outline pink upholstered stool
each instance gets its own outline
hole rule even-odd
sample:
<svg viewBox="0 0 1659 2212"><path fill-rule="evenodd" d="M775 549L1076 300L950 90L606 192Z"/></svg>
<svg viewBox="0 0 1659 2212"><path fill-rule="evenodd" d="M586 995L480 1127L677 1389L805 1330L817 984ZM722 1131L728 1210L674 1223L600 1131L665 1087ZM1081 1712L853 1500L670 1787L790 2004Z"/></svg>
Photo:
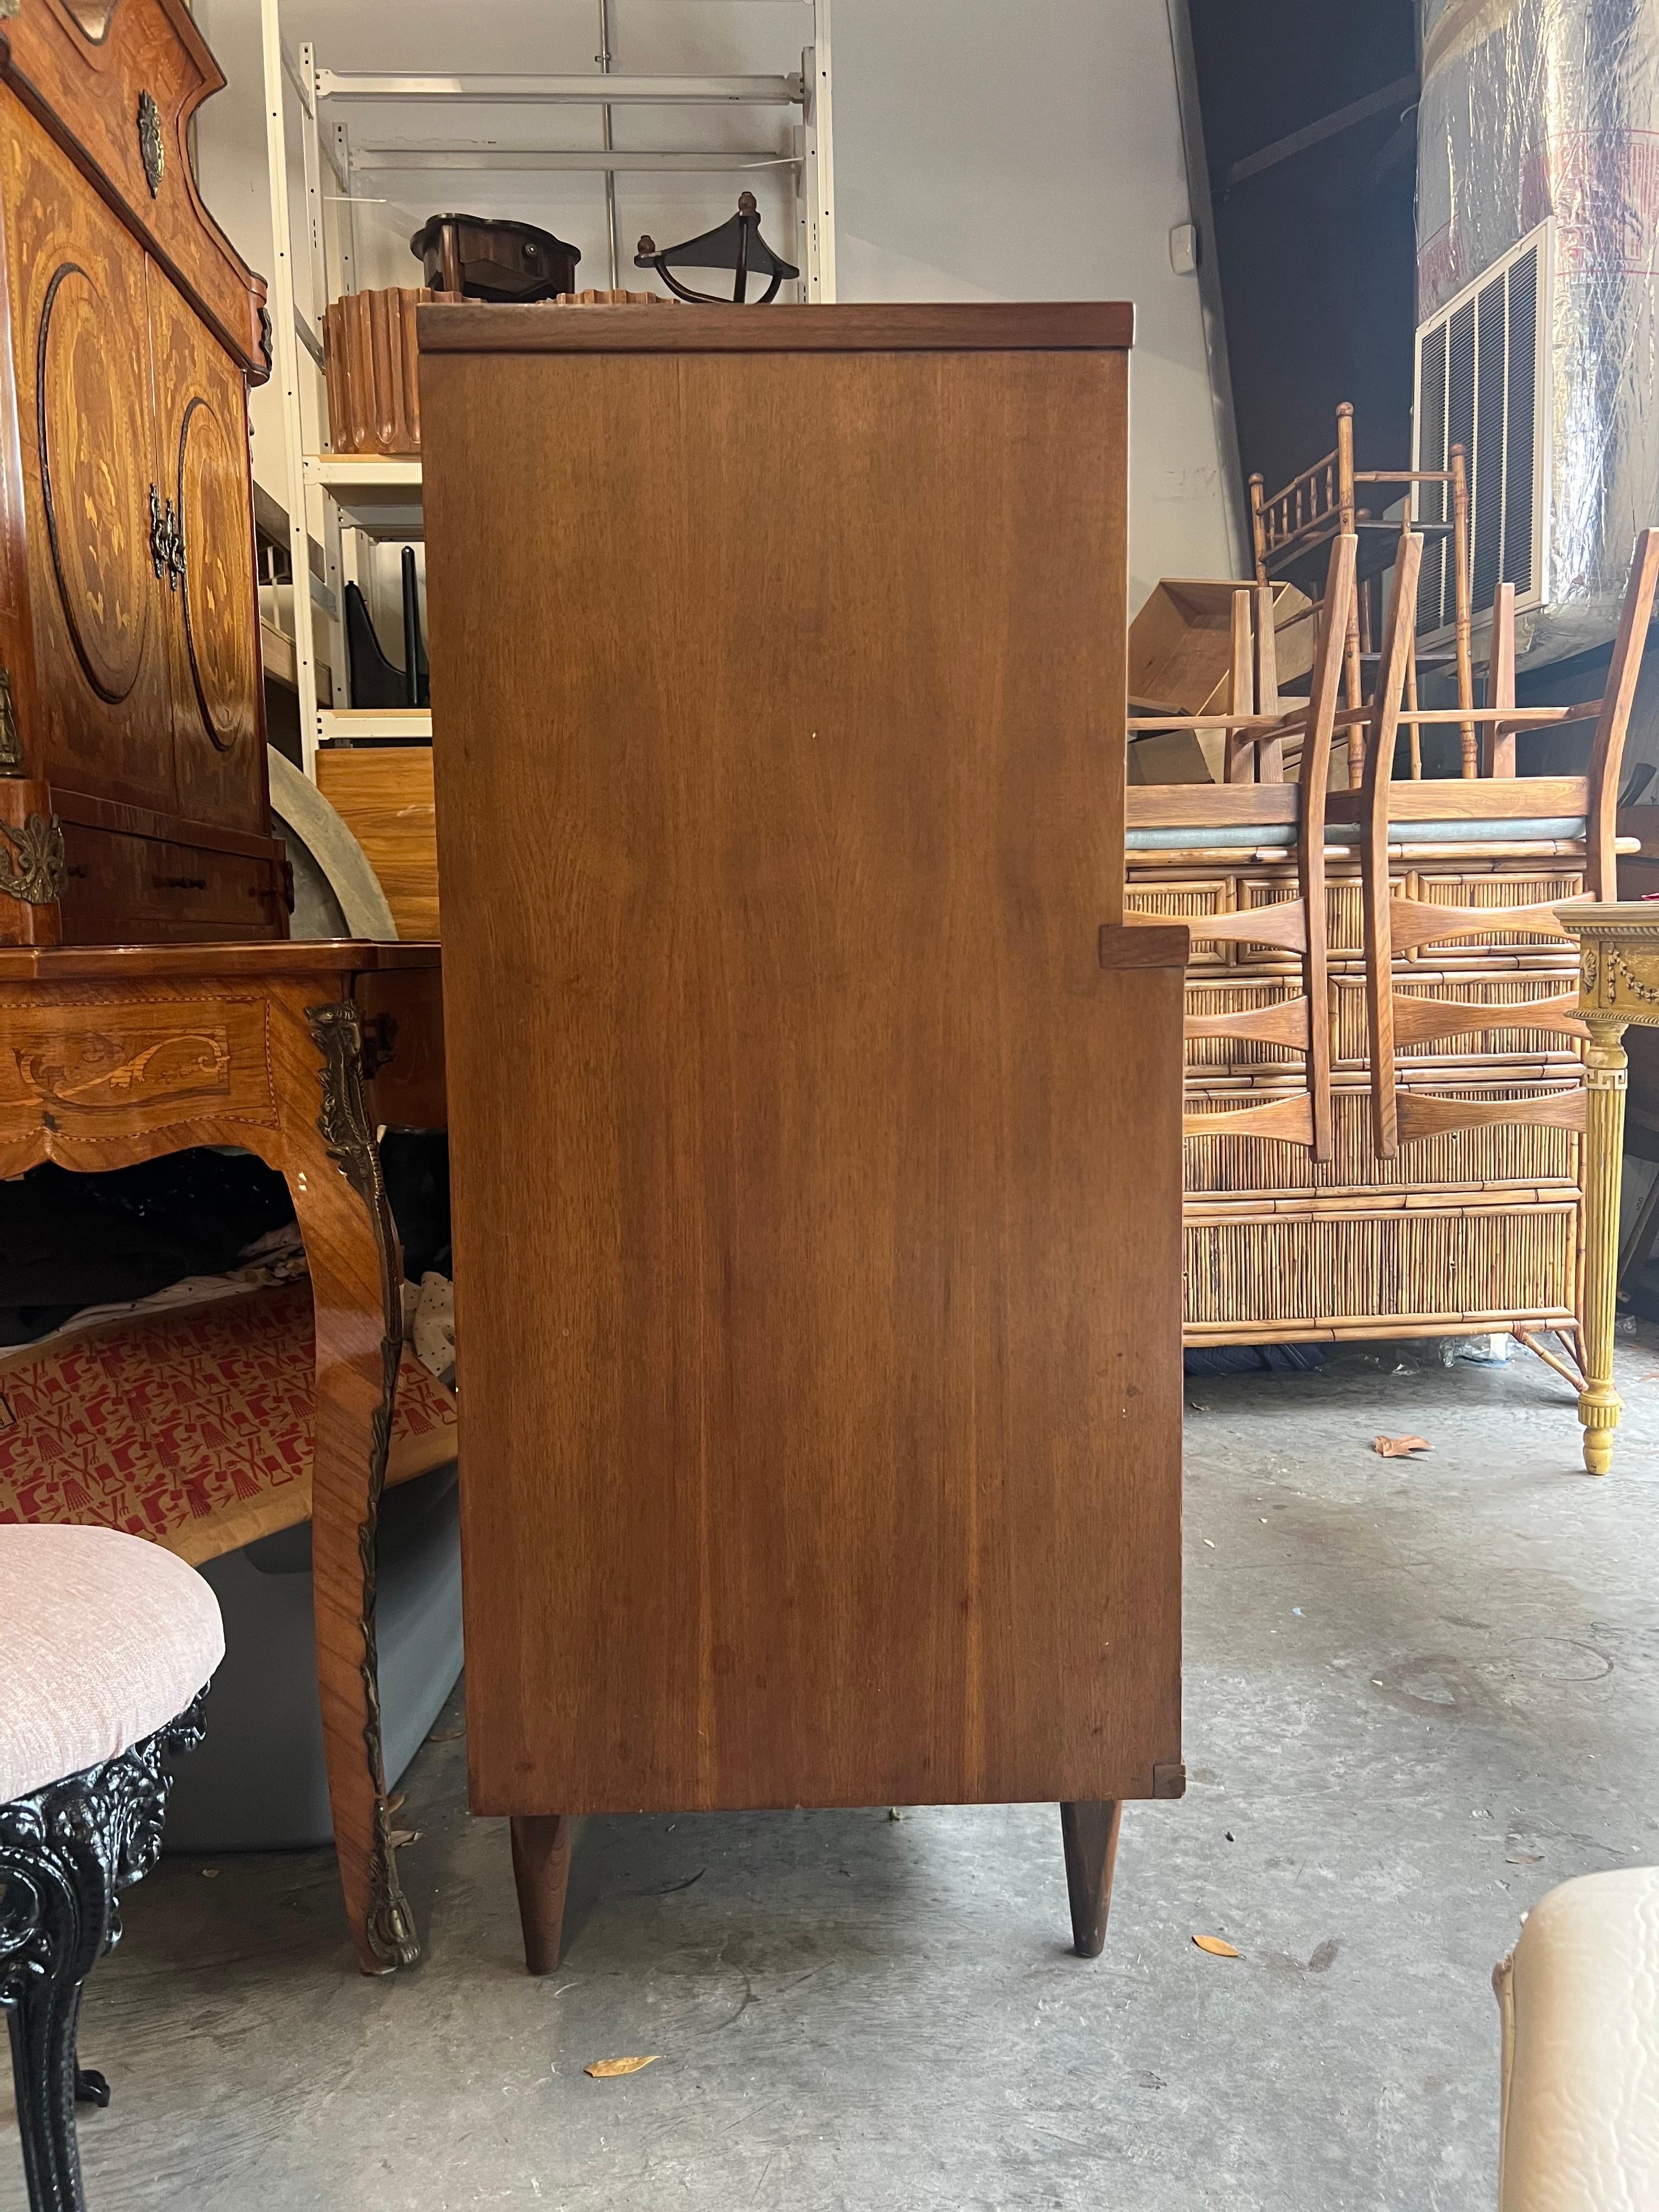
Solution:
<svg viewBox="0 0 1659 2212"><path fill-rule="evenodd" d="M200 1701L224 1648L217 1600L197 1571L160 1547L112 1530L64 1526L0 1527L0 2003L7 2010L27 2191L33 2212L82 2212L83 2203L74 2113L76 2100L108 2103L103 2076L78 2069L76 2032L82 1987L94 1964L120 1936L117 1893L149 1872L159 1851L169 1781L165 1758L201 1740Z"/></svg>

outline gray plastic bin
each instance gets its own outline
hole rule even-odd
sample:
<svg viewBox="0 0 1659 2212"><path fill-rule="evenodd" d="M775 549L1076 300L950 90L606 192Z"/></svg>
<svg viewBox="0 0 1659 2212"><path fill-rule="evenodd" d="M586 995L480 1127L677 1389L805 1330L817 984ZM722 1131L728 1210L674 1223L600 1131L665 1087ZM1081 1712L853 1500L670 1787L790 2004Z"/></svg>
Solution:
<svg viewBox="0 0 1659 2212"><path fill-rule="evenodd" d="M179 1762L164 1832L167 1851L192 1854L317 1846L331 1841L313 1642L309 1523L252 1542L202 1567L223 1612L227 1649L206 1705L206 1738L198 1751ZM385 1493L380 1522L377 1623L385 1761L389 1788L397 1781L426 1735L462 1668L458 1472L453 1461Z"/></svg>

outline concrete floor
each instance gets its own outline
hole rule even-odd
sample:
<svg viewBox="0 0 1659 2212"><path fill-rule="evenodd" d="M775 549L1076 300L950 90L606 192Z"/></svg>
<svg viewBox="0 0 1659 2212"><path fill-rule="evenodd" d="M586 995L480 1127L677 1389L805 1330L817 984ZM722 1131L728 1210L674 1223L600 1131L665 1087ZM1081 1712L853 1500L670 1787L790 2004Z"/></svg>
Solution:
<svg viewBox="0 0 1659 2212"><path fill-rule="evenodd" d="M405 1877L430 1947L421 1972L379 1984L353 1972L326 1855L167 1863L129 1899L127 1940L88 1984L82 2050L113 2078L117 2101L81 2127L92 2212L401 2212L501 2203L590 2212L1066 2208L1066 2211L1463 2212L1494 2201L1498 2035L1488 1976L1540 1893L1573 1874L1659 1857L1652 1780L1659 1747L1659 1334L1620 1345L1628 1416L1613 1479L1583 1477L1567 1394L1540 1364L1445 1371L1428 1346L1344 1350L1320 1376L1188 1382L1187 1800L1128 1809L1106 1954L1093 1965L1070 1957L1057 1814L1048 1807L592 1821L578 1845L568 1965L539 1984L522 1974L504 1826L466 1817L460 1741L429 1743L410 1778ZM629 2080L587 2079L588 2060L651 2051L659 2063ZM1433 1440L1419 1464L1375 1457L1376 1431ZM0 2142L0 2205L23 2203L9 2148ZM1223 1961L1194 1948L1194 1931L1224 1935L1243 1955Z"/></svg>

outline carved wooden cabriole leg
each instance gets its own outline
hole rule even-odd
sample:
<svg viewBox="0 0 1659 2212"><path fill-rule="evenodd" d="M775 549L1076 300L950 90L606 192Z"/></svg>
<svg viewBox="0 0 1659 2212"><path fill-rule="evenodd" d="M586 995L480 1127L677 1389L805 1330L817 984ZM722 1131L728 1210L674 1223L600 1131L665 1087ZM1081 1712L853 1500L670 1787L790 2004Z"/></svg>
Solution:
<svg viewBox="0 0 1659 2212"><path fill-rule="evenodd" d="M318 1667L337 1854L353 1938L362 1971L375 1975L415 1963L421 1954L412 1917L398 1881L384 1769L375 1635L376 1543L402 1340L401 1258L362 1086L362 1025L356 1005L349 1001L305 1008L312 1035L323 1056L315 1146L292 1130L286 1170L311 1271L315 1312L317 1370L313 1464L313 1591Z"/></svg>
<svg viewBox="0 0 1659 2212"><path fill-rule="evenodd" d="M1621 1041L1627 1018L1583 1009L1592 1035L1586 1051L1587 1123L1584 1142L1583 1356L1586 1384L1578 1399L1585 1467L1593 1474L1610 1472L1614 1434L1622 1413L1622 1403L1613 1381L1618 1259L1618 1242L1627 1061Z"/></svg>
<svg viewBox="0 0 1659 2212"><path fill-rule="evenodd" d="M527 1972L535 1976L551 1972L559 1963L562 1945L562 1929L571 1856L571 1822L568 1816L516 1816L511 1820L512 1858L520 1908Z"/></svg>
<svg viewBox="0 0 1659 2212"><path fill-rule="evenodd" d="M1103 1948L1122 1809L1121 1800L1063 1802L1060 1808L1062 1837L1075 1951L1079 1956L1097 1957Z"/></svg>
<svg viewBox="0 0 1659 2212"><path fill-rule="evenodd" d="M121 1931L118 1893L148 1873L159 1853L170 1780L165 1759L200 1742L203 1692L185 1715L119 1756L0 1808L0 2000L8 2013L20 2136L33 2212L84 2212L74 2110L76 2101L109 2102L104 2077L77 2067L76 2036L82 1985L100 1957L118 1942Z"/></svg>

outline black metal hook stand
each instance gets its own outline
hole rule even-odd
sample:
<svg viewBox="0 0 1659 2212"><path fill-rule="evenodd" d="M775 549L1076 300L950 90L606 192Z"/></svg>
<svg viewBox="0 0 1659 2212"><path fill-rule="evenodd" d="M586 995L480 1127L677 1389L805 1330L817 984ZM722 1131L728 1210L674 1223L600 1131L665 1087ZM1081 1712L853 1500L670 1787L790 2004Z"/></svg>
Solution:
<svg viewBox="0 0 1659 2212"><path fill-rule="evenodd" d="M769 277L767 289L755 305L769 304L775 296L782 280L799 278L799 270L775 254L762 236L757 202L751 191L741 192L736 214L725 223L681 245L659 251L647 234L640 238L634 265L654 270L676 297L690 303L725 304L715 295L697 291L680 283L673 272L675 267L733 270L732 304L746 304L750 275Z"/></svg>

